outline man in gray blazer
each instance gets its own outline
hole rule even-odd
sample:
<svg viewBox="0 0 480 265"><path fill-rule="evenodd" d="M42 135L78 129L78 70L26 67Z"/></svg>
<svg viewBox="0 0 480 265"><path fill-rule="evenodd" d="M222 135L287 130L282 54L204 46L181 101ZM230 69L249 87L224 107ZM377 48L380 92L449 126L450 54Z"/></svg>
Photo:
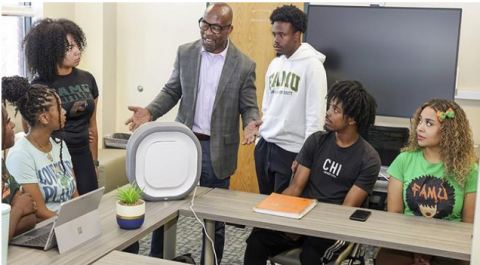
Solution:
<svg viewBox="0 0 480 265"><path fill-rule="evenodd" d="M185 44L179 47L172 75L166 85L153 101L145 108L129 106L134 115L125 122L132 131L142 124L157 119L172 109L180 100L180 104L176 120L190 127L200 141L202 148L202 172L200 182L200 186L229 189L230 177L236 170L239 144L240 140L239 129L239 117L243 118L244 140L241 144L249 144L254 142L261 124L257 102L255 82L255 63L239 50L235 46L228 38L233 29L232 23L233 15L231 7L224 3L214 3L207 7L203 16L199 21L201 39L191 43ZM217 222L216 226L215 249L219 262L223 254L224 234L224 223ZM151 256L163 256L163 251L157 247L163 242L163 229L159 229L153 234Z"/></svg>

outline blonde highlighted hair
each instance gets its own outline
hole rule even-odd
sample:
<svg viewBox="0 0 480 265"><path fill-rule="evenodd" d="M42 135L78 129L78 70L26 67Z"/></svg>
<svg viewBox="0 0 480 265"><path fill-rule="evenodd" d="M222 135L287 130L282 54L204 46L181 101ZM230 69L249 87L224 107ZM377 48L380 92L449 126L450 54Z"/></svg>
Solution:
<svg viewBox="0 0 480 265"><path fill-rule="evenodd" d="M450 178L454 180L464 189L470 175L473 169L473 165L478 162L474 149L473 134L465 113L461 107L453 101L442 99L433 99L426 102L416 110L411 125L411 129L408 144L402 151L417 151L423 149L418 144L417 135L416 131L421 113L426 107L430 107L436 111L445 112L450 108L454 111L454 118L446 118L441 122L440 133L440 148L441 158L444 165L444 178Z"/></svg>

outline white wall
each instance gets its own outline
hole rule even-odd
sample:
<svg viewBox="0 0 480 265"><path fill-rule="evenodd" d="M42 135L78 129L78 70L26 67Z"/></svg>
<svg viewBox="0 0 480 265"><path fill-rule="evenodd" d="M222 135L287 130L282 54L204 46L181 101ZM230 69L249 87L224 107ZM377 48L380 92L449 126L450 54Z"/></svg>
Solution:
<svg viewBox="0 0 480 265"><path fill-rule="evenodd" d="M72 20L75 20L75 3L51 3L45 2L47 3L43 3L43 17L46 18L64 18Z"/></svg>
<svg viewBox="0 0 480 265"><path fill-rule="evenodd" d="M103 15L103 62L104 66L103 71L103 91L101 100L103 108L101 113L102 119L102 127L103 135L117 132L116 123L117 123L116 114L117 104L117 96L119 93L117 87L117 3L105 3L103 9L104 14Z"/></svg>
<svg viewBox="0 0 480 265"><path fill-rule="evenodd" d="M127 131L127 127L122 123L132 114L127 109L127 105L145 106L153 99L168 80L172 72L177 49L179 45L199 39L198 19L203 15L206 3L117 3L117 89L118 89L116 113L117 117L117 131ZM174 121L178 109L178 105L159 120ZM139 85L145 89L142 93L136 89Z"/></svg>
<svg viewBox="0 0 480 265"><path fill-rule="evenodd" d="M377 4L392 7L427 7L450 8L462 8L462 18L458 65L458 72L457 89L468 91L475 91L475 93L480 93L480 76L479 72L480 66L480 50L479 46L480 40L480 3L439 3L435 2L425 3L419 2L397 3L372 2L366 3L347 3L315 2L310 5L322 4L325 5L344 5L367 6L371 4ZM478 116L480 113L480 100L456 99L455 101L465 110L474 134L474 141L477 145L480 144L480 120ZM410 127L409 119L400 118L382 117L378 116L376 122L378 125L397 126Z"/></svg>
<svg viewBox="0 0 480 265"><path fill-rule="evenodd" d="M98 101L102 101L105 95L104 78L103 71L106 63L103 59L104 50L103 45L104 40L102 27L103 23L103 3L75 3L75 22L83 28L81 29L85 32L87 39L87 48L84 53L79 68L89 71L95 77L97 85L99 88L99 96ZM97 102L97 124L103 124L103 104ZM97 126L98 130L99 140L102 140L103 130L103 126Z"/></svg>

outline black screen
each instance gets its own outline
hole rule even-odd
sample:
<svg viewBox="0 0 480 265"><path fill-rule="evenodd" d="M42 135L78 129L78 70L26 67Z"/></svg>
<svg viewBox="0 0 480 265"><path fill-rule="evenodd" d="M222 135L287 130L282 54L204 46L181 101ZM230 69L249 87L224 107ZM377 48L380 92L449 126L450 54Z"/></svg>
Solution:
<svg viewBox="0 0 480 265"><path fill-rule="evenodd" d="M415 110L424 102L432 98L454 99L461 17L462 9L418 8L367 7L343 6L325 6L309 5L308 10L308 28L306 34L306 41L326 56L325 68L329 87L337 80L359 80L376 99L378 106L377 115L411 118Z"/></svg>

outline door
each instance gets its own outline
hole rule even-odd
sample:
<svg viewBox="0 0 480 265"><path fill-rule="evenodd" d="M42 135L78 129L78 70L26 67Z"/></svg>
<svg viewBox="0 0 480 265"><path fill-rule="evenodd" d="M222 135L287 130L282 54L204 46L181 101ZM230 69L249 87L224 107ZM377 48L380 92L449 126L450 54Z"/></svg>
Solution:
<svg viewBox="0 0 480 265"><path fill-rule="evenodd" d="M278 6L292 4L290 3L229 3L233 10L234 16L233 21L234 29L230 37L232 41L239 49L256 62L256 76L257 98L260 111L263 97L265 74L270 63L275 56L275 52L273 48L273 39L271 31L271 24L269 18L273 10ZM254 148L254 144L246 146L240 145L237 167L237 169L231 180L230 189L259 193L253 154ZM292 3L303 10L304 8L304 3ZM243 140L243 130L241 133L242 138L241 143Z"/></svg>

